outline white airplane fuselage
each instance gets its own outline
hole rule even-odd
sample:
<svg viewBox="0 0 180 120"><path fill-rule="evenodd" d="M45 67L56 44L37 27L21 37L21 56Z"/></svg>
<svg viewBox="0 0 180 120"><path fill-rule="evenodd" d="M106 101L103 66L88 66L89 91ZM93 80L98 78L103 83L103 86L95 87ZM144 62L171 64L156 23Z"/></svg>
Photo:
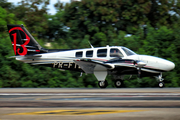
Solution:
<svg viewBox="0 0 180 120"><path fill-rule="evenodd" d="M144 55L139 55L127 48L122 46L111 46L107 45L106 47L100 47L94 48L92 45L91 48L80 49L62 50L63 49L58 50L54 50L44 49L33 37L23 25L7 25L8 29L15 56L11 56L14 58L25 63L28 63L32 65L41 65L49 67L57 68L63 70L70 70L87 73L88 74L94 74L98 81L99 88L104 88L108 86L106 79L107 74L113 75L115 79L115 87L121 87L124 74L125 75L138 75L139 78L143 77L152 76L156 77L159 82L159 87L163 87L164 85L162 81L164 80L162 77L162 72L170 71L170 70L174 69L175 65L173 62L160 58L152 56Z"/></svg>
<svg viewBox="0 0 180 120"><path fill-rule="evenodd" d="M33 59L31 57L30 59L25 57L23 59L23 56L20 58L17 57L16 60L22 61L26 63L30 63L34 64L39 63L45 64L49 62L49 63L53 64L52 61L56 64L61 63L65 63L69 64L70 63L74 63L75 57L78 61L78 59L92 59L96 60L107 61L112 59L116 57L110 57L110 49L119 49L123 56L120 58L125 59L131 59L139 61L142 61L147 64L142 69L142 71L145 71L155 73L159 73L162 71L169 71L173 69L174 69L175 65L173 62L157 57L146 55L139 55L128 49L124 47L118 46L113 46L111 47L107 46L105 47L90 48L82 49L71 50L56 52L52 53L48 53L38 54L42 56L41 57L37 57ZM98 50L102 50L100 49L107 49L107 53L106 53L105 57L98 57L97 52ZM132 55L127 55L127 53L121 48L124 48L128 50L134 54ZM93 51L92 57L87 57L86 52L89 51ZM77 52L82 52L82 56L78 57L76 55ZM147 69L144 68L149 68Z"/></svg>

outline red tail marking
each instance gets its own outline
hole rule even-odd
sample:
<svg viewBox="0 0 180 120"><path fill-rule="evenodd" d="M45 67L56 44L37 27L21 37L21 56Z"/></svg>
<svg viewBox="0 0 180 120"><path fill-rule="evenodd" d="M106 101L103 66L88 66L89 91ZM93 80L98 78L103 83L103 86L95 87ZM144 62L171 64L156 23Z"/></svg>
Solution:
<svg viewBox="0 0 180 120"><path fill-rule="evenodd" d="M11 42L15 45L13 47L15 55L16 55L16 41L17 33L13 33L15 34L12 34L13 38L13 42Z"/></svg>
<svg viewBox="0 0 180 120"><path fill-rule="evenodd" d="M30 41L30 40L29 36L28 36L21 27L13 27L15 28L11 28L9 31L9 33L15 30L21 30L23 32L24 32L24 33L26 37L27 38L24 38L28 40L23 44L20 46L23 48L23 52L22 53L18 52L20 51L20 48L17 49L17 53L22 56L27 54L27 48L24 46L27 45ZM14 45L13 48L16 56L16 43L17 37L17 33L12 34L13 36L13 43Z"/></svg>

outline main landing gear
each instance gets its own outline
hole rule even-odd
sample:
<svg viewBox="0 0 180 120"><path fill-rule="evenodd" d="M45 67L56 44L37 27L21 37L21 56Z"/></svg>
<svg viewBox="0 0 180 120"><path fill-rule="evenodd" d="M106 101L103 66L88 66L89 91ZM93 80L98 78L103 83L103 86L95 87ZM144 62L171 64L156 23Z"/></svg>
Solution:
<svg viewBox="0 0 180 120"><path fill-rule="evenodd" d="M106 88L108 86L108 82L106 80L104 81L98 81L98 86L101 88Z"/></svg>
<svg viewBox="0 0 180 120"><path fill-rule="evenodd" d="M123 80L119 79L118 79L114 81L114 84L116 88L121 88L123 85ZM106 88L108 86L108 82L106 80L104 81L98 81L98 86L101 88Z"/></svg>
<svg viewBox="0 0 180 120"><path fill-rule="evenodd" d="M123 85L123 80L119 79L118 79L114 81L114 84L116 88L121 88Z"/></svg>
<svg viewBox="0 0 180 120"><path fill-rule="evenodd" d="M161 88L163 88L165 84L164 83L163 81L165 80L162 78L162 72L160 75L156 77L157 80L159 84L157 85Z"/></svg>

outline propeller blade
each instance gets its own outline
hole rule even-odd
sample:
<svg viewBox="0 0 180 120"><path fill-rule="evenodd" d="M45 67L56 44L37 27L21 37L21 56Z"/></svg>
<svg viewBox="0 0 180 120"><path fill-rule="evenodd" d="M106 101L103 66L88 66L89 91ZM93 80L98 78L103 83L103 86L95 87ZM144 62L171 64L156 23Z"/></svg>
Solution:
<svg viewBox="0 0 180 120"><path fill-rule="evenodd" d="M142 77L141 76L141 67L139 67L138 72L138 78Z"/></svg>

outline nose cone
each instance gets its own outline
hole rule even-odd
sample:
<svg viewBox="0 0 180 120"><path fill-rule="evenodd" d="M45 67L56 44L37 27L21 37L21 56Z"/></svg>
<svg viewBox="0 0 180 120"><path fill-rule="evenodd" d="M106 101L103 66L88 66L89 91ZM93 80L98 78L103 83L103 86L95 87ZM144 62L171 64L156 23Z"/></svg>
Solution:
<svg viewBox="0 0 180 120"><path fill-rule="evenodd" d="M149 67L164 71L169 71L175 68L175 64L172 62L168 60L161 58L152 56L144 55L139 55L139 59L142 60L142 61L147 63L147 67L146 65L147 69Z"/></svg>
<svg viewBox="0 0 180 120"><path fill-rule="evenodd" d="M169 61L165 64L167 64L168 71L169 71L175 68L175 64L173 62Z"/></svg>

